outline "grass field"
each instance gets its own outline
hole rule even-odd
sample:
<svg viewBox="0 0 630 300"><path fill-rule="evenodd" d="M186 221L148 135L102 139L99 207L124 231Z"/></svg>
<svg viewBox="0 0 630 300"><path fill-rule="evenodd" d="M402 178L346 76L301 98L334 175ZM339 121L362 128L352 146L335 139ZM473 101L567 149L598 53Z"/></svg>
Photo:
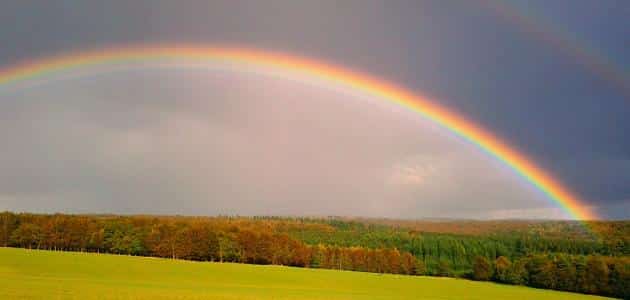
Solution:
<svg viewBox="0 0 630 300"><path fill-rule="evenodd" d="M124 256L0 248L0 299L523 299L532 300L555 299L604 299L598 297L529 288L463 280L442 278L374 274L355 272L220 263L207 263Z"/></svg>

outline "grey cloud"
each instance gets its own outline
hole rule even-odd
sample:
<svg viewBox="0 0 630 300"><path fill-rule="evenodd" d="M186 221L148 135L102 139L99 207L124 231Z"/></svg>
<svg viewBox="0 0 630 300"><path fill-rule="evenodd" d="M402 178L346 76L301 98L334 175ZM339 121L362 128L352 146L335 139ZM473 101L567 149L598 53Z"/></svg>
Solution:
<svg viewBox="0 0 630 300"><path fill-rule="evenodd" d="M513 6L534 20L540 20L542 33L566 32L574 48L561 49L533 34L532 30L499 15L480 1L398 0L384 1L305 1L283 0L257 1L25 1L4 1L0 10L0 65L61 53L119 45L150 43L234 44L293 53L324 60L368 73L428 94L441 104L454 109L500 136L516 148L526 153L581 195L589 205L596 207L606 216L627 215L628 210L614 209L628 204L630 173L626 163L630 157L630 128L628 99L618 88L588 68L571 51L589 51L614 64L614 68L627 75L629 68L627 14L630 2L516 0ZM47 124L43 120L30 126L12 125L20 119L39 115L57 122L64 117L72 129L64 140L55 132L15 143L41 149L33 161L39 160L43 169L63 170L68 162L78 160L90 170L103 159L82 158L88 150L103 156L112 155L143 167L135 172L164 173L153 169L167 168L171 174L179 169L150 161L151 170L142 158L98 148L113 143L84 137L90 131L104 138L120 139L137 148L146 143L164 152L157 136L171 135L176 129L158 129L171 119L198 119L217 135L226 134L221 143L244 144L243 140L268 139L281 146L283 134L266 131L282 122L308 127L308 119L300 123L280 113L276 123L257 116L256 110L274 110L256 102L248 112L226 99L237 98L249 88L257 90L256 97L265 96L255 83L241 82L240 89L213 89L214 101L191 100L191 86L181 83L203 79L193 71L149 74L142 72L127 72L118 81L128 80L134 84L115 83L109 76L104 87L73 82L71 95L29 88L28 102L41 104L23 107L20 101L12 101L20 93L0 85L0 133L9 137L14 126L22 133ZM411 125L382 135L385 140L360 138L361 131L354 130L352 136L337 136L338 145L363 142L373 153L359 152L369 166L386 143L397 144L396 161L381 161L380 169L417 157L418 148L424 137L410 134ZM64 150L69 158L52 159L45 148L61 149L68 139L82 139L91 143ZM184 189L170 188L168 177L152 183L158 200L168 193L180 195ZM32 181L57 191L64 179L33 175ZM325 115L309 119L322 131L336 123ZM71 180L89 184L104 175L82 173ZM432 151L439 154L460 146L422 147L422 154ZM140 181L150 179L135 175L135 179L120 180L130 191ZM132 176L113 165L107 180L116 181L116 176ZM405 192L413 215L417 215L416 194ZM327 188L354 195L356 189L328 184ZM264 147L239 150L242 155L253 155L263 151ZM29 186L8 180L16 184L7 190L28 190ZM491 193L485 184L469 184L484 193ZM233 188L253 199L257 191ZM368 116L362 115L363 124L347 126L369 126ZM352 110L351 100L337 105ZM528 188L516 183L517 192ZM49 88L69 88L50 83ZM157 84L160 92L148 92ZM119 198L128 194L121 187ZM126 135L134 136L137 141L125 139ZM0 158L4 162L21 158ZM374 210L382 203L374 200ZM398 118L414 119L397 113ZM214 74L216 86L221 79ZM352 204L343 210L352 212ZM362 108L353 112L368 113ZM336 138L326 137L331 144ZM439 130L426 135L440 134Z"/></svg>
<svg viewBox="0 0 630 300"><path fill-rule="evenodd" d="M411 113L376 99L353 97L313 86L255 75L183 70L156 70L150 68L55 81L25 89L15 88L3 93L3 124L0 134L3 144L0 175L0 196L6 209L40 211L209 214L273 214L348 215L404 217L484 216L491 210L550 208L549 203L504 166L484 155L479 150Z"/></svg>

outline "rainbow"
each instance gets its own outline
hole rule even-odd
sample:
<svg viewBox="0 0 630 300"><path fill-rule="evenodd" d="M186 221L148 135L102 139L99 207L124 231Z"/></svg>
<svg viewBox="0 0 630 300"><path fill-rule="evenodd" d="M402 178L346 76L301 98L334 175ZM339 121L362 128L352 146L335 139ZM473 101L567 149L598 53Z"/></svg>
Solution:
<svg viewBox="0 0 630 300"><path fill-rule="evenodd" d="M520 29L542 42L548 45L566 55L576 63L583 66L594 75L598 76L610 83L624 95L630 97L630 80L625 72L599 51L594 51L595 49L570 37L571 35L550 24L536 15L525 12L515 4L508 1L490 0L482 0L478 2L497 14L501 18L515 25Z"/></svg>
<svg viewBox="0 0 630 300"><path fill-rule="evenodd" d="M458 136L475 145L510 168L517 174L544 194L571 217L577 220L585 220L598 219L597 215L574 194L546 171L536 165L531 159L513 149L494 135L474 123L422 96L388 82L348 69L318 61L301 57L240 47L170 46L155 45L104 49L45 58L17 64L0 70L0 86L25 80L38 78L64 71L92 66L109 65L121 65L133 62L156 61L183 59L194 62L209 62L228 65L238 69L263 69L289 76L299 76L328 85L337 85L361 93L376 97L410 110L435 123L440 125Z"/></svg>

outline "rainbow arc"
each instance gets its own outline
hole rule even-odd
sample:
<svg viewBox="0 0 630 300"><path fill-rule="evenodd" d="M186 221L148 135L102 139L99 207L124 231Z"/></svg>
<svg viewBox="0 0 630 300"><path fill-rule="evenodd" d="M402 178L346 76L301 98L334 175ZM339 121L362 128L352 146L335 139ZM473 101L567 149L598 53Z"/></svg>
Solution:
<svg viewBox="0 0 630 300"><path fill-rule="evenodd" d="M275 74L280 73L287 77L298 76L329 85L337 85L387 101L410 110L439 125L476 146L507 166L526 181L542 192L552 201L574 219L583 220L597 219L597 215L576 195L533 161L485 129L423 96L386 81L358 72L319 61L295 56L240 47L212 47L180 45L174 46L149 46L110 48L98 51L76 53L31 61L0 69L0 86L29 79L38 78L74 69L103 65L121 65L135 62L180 59L195 62L207 62L225 65L238 70L263 69Z"/></svg>

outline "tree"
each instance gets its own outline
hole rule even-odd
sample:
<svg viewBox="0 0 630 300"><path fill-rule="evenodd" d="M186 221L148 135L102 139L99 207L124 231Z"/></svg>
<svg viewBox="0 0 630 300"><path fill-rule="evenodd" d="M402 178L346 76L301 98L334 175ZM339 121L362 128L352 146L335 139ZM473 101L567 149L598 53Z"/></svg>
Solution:
<svg viewBox="0 0 630 300"><path fill-rule="evenodd" d="M556 279L556 284L555 288L561 290L572 291L576 291L575 281L576 283L576 273L575 264L565 255L561 254L556 256L555 263L555 269L556 273L553 275Z"/></svg>
<svg viewBox="0 0 630 300"><path fill-rule="evenodd" d="M140 255L144 253L144 247L142 243L139 230L128 225L116 224L105 229L104 238L104 243L113 253L120 254Z"/></svg>
<svg viewBox="0 0 630 300"><path fill-rule="evenodd" d="M486 257L480 256L476 256L473 265L473 279L482 281L486 281L490 279L492 275L492 268Z"/></svg>
<svg viewBox="0 0 630 300"><path fill-rule="evenodd" d="M249 230L243 230L238 233L236 240L239 246L241 262L248 263L254 263L256 256L256 249L257 235L253 231Z"/></svg>
<svg viewBox="0 0 630 300"><path fill-rule="evenodd" d="M384 254L386 259L387 265L385 272L394 274L398 274L401 272L400 271L401 256L399 250L395 248L393 249L386 249L384 250Z"/></svg>
<svg viewBox="0 0 630 300"><path fill-rule="evenodd" d="M100 253L103 248L104 238L104 228L102 228L96 224L95 223L91 223L88 230L89 238L88 244L87 246L89 250L94 251Z"/></svg>
<svg viewBox="0 0 630 300"><path fill-rule="evenodd" d="M155 256L160 257L166 257L174 259L177 258L177 241L176 237L177 229L172 223L162 222L161 223L157 223L152 226L149 233L146 238L146 243L147 247L151 253Z"/></svg>
<svg viewBox="0 0 630 300"><path fill-rule="evenodd" d="M312 246L310 247L311 257L310 266L314 268L324 268L325 252L325 246L321 244L316 244L318 245Z"/></svg>
<svg viewBox="0 0 630 300"><path fill-rule="evenodd" d="M574 291L585 293L587 292L588 288L587 278L587 274L589 271L586 264L586 257L577 257L573 263L575 267L575 272L576 272L574 285Z"/></svg>
<svg viewBox="0 0 630 300"><path fill-rule="evenodd" d="M546 256L538 255L528 259L526 265L526 269L528 273L529 284L532 286L542 288L554 288L555 284L555 280L554 276L555 272L555 264Z"/></svg>
<svg viewBox="0 0 630 300"><path fill-rule="evenodd" d="M496 281L504 283L508 283L509 281L509 273L511 265L510 261L507 257L503 256L499 256L495 261L495 268L494 277L495 281Z"/></svg>
<svg viewBox="0 0 630 300"><path fill-rule="evenodd" d="M180 230L177 240L178 244L178 248L180 248L180 253L179 257L186 259L202 261L214 260L218 258L218 248L219 244L218 239L215 233L211 231L209 227L202 223L197 222Z"/></svg>
<svg viewBox="0 0 630 300"><path fill-rule="evenodd" d="M273 235L270 246L271 264L278 265L289 265L292 260L293 262L293 248L290 243L290 238L285 234L278 235Z"/></svg>
<svg viewBox="0 0 630 300"><path fill-rule="evenodd" d="M624 299L630 299L630 258L625 257L623 258L618 258L613 261L609 264L609 281L610 291L611 295Z"/></svg>
<svg viewBox="0 0 630 300"><path fill-rule="evenodd" d="M608 278L609 272L608 267L604 260L599 256L588 256L586 263L586 267L588 271L586 274L585 285L586 283L586 292L595 294L600 293L604 294L608 292Z"/></svg>
<svg viewBox="0 0 630 300"><path fill-rule="evenodd" d="M421 260L417 259L419 260L416 260L415 270L415 274L418 275L424 275L427 273L427 269L425 263Z"/></svg>
<svg viewBox="0 0 630 300"><path fill-rule="evenodd" d="M219 261L222 262L226 261L233 262L238 262L242 261L240 254L241 253L238 244L233 236L226 232L221 231L217 234L218 236L218 249Z"/></svg>
<svg viewBox="0 0 630 300"><path fill-rule="evenodd" d="M304 244L294 240L291 240L290 244L292 245L293 253L293 261L288 264L292 266L303 267L308 267L311 265L312 257L312 252L311 248Z"/></svg>
<svg viewBox="0 0 630 300"><path fill-rule="evenodd" d="M452 273L450 264L448 261L444 260L440 260L438 264L437 270L437 274L435 275L445 277L451 276Z"/></svg>
<svg viewBox="0 0 630 300"><path fill-rule="evenodd" d="M256 238L255 242L254 259L254 263L259 264L270 264L272 260L272 243L274 239L273 235L267 232L261 232Z"/></svg>
<svg viewBox="0 0 630 300"><path fill-rule="evenodd" d="M527 271L525 267L526 261L524 260L518 260L512 264L509 269L507 278L507 282L511 284L520 285L526 284L528 281L528 275Z"/></svg>
<svg viewBox="0 0 630 300"><path fill-rule="evenodd" d="M9 212L2 212L0 215L0 246L7 247L11 240L11 236L13 232L19 225L18 221L18 217L14 214Z"/></svg>
<svg viewBox="0 0 630 300"><path fill-rule="evenodd" d="M408 252L403 252L401 256L401 273L411 275L416 274L416 258Z"/></svg>
<svg viewBox="0 0 630 300"><path fill-rule="evenodd" d="M376 250L372 249L368 249L366 255L366 268L368 272L372 272L375 273L379 271L378 266L377 255Z"/></svg>
<svg viewBox="0 0 630 300"><path fill-rule="evenodd" d="M12 232L11 238L12 244L16 245L16 246L30 249L35 248L39 249L41 244L42 236L41 230L39 226L35 224L29 223L22 223L17 229Z"/></svg>

